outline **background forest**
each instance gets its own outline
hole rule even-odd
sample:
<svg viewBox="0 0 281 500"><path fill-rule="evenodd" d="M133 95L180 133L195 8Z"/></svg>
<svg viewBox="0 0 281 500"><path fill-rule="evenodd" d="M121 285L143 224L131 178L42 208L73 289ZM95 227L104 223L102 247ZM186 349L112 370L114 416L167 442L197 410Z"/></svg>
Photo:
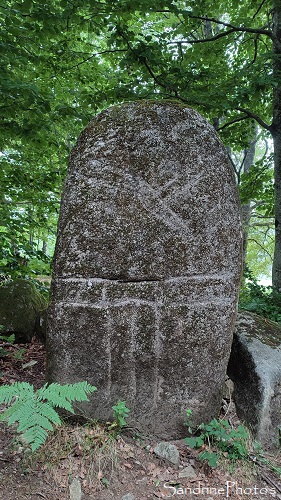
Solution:
<svg viewBox="0 0 281 500"><path fill-rule="evenodd" d="M81 131L94 115L108 106L129 100L148 99L174 99L196 109L211 121L227 148L240 190L244 228L244 245L245 277L241 294L241 306L281 321L280 297L281 285L281 0L219 0L215 2L208 0L48 0L42 3L37 0L7 0L0 7L1 46L0 57L1 68L0 87L1 98L0 175L0 273L2 278L24 276L50 275L60 200L69 153ZM258 282L272 283L273 287L263 287Z"/></svg>

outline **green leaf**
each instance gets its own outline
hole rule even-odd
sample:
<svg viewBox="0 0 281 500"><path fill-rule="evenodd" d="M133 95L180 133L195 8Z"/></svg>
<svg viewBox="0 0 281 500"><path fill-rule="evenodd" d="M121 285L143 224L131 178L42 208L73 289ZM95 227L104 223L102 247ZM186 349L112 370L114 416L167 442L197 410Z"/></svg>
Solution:
<svg viewBox="0 0 281 500"><path fill-rule="evenodd" d="M193 437L187 437L186 436L185 441L188 445L192 449L197 447L197 438Z"/></svg>
<svg viewBox="0 0 281 500"><path fill-rule="evenodd" d="M56 384L45 385L40 389L35 392L33 386L27 383L15 383L15 384L0 386L0 402L12 405L0 414L0 420L5 421L10 425L18 422L18 432L23 432L23 437L27 443L31 445L32 451L35 451L39 446L45 442L48 432L53 430L53 425L61 425L61 419L53 407L58 406L65 409L70 409L73 413L74 411L70 403L76 400L81 401L88 400L87 394L94 392L97 389L86 382L82 382L72 385L70 384L62 385Z"/></svg>
<svg viewBox="0 0 281 500"><path fill-rule="evenodd" d="M205 460L208 462L209 466L214 468L217 467L217 463L218 457L216 453L212 452L205 451L199 454L199 456L200 460L204 461Z"/></svg>

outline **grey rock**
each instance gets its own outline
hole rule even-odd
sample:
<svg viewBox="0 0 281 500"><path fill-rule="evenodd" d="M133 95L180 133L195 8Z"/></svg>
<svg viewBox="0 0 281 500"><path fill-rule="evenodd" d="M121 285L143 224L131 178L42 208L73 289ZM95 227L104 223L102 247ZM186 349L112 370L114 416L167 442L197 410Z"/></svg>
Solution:
<svg viewBox="0 0 281 500"><path fill-rule="evenodd" d="M80 481L78 478L74 478L69 486L70 500L81 500L82 496L81 482Z"/></svg>
<svg viewBox="0 0 281 500"><path fill-rule="evenodd" d="M121 500L135 500L135 496L131 493L127 493L129 494L123 495Z"/></svg>
<svg viewBox="0 0 281 500"><path fill-rule="evenodd" d="M197 477L197 475L194 469L191 465L188 465L188 466L181 470L178 475L180 479L181 478L184 478L193 479Z"/></svg>
<svg viewBox="0 0 281 500"><path fill-rule="evenodd" d="M128 425L167 440L185 437L185 410L191 407L195 426L216 416L220 409L225 374L231 346L241 269L241 229L238 197L232 168L225 150L211 125L195 111L173 102L143 101L114 106L96 116L85 129L72 152L61 206L48 320L47 347L47 376L49 381L67 383L86 379L98 388L90 402L80 407L90 418L109 420L113 406L118 400L125 400L130 410Z"/></svg>
<svg viewBox="0 0 281 500"><path fill-rule="evenodd" d="M273 448L279 444L279 430L281 426L281 327L276 323L250 312L243 311L238 314L232 349L227 373L234 383L234 391L233 395L238 416L247 423L255 436L265 448Z"/></svg>
<svg viewBox="0 0 281 500"><path fill-rule="evenodd" d="M154 453L160 458L164 459L175 465L179 465L179 452L176 446L170 443L166 442L161 442L156 445L154 449Z"/></svg>
<svg viewBox="0 0 281 500"><path fill-rule="evenodd" d="M40 325L40 317L46 313L47 303L44 297L38 291L35 286L31 281L22 279L17 279L0 286L0 325L3 325L1 332L6 335L15 334L15 338L16 342L30 342L33 335L37 335L42 340L44 339L46 324Z"/></svg>

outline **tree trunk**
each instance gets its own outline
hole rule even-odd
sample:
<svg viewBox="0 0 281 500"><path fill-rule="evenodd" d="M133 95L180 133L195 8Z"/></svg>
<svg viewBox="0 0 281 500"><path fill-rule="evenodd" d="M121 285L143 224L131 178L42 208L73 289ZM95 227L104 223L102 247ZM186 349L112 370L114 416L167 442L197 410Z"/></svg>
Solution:
<svg viewBox="0 0 281 500"><path fill-rule="evenodd" d="M242 212L243 234L243 268L245 268L245 264L247 251L248 238L250 221L252 214L251 202L242 205ZM249 147L244 151L245 157L243 167L243 173L247 173L254 162L255 153L257 138L257 128L256 126L253 138L249 139Z"/></svg>
<svg viewBox="0 0 281 500"><path fill-rule="evenodd" d="M43 238L42 249L43 253L46 254L47 254L47 241L44 239Z"/></svg>
<svg viewBox="0 0 281 500"><path fill-rule="evenodd" d="M281 0L273 0L273 70L274 80L276 83L276 87L274 87L273 104L273 114L272 131L274 147L274 167L275 189L275 244L272 275L273 290L277 292L281 292Z"/></svg>

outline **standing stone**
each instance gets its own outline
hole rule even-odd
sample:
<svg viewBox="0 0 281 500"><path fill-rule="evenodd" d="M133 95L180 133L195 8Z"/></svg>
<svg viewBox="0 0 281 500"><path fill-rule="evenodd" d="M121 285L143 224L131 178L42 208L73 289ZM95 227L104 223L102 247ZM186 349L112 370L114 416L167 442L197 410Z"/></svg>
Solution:
<svg viewBox="0 0 281 500"><path fill-rule="evenodd" d="M84 130L72 152L61 208L55 257L47 337L47 373L49 382L70 383L87 380L98 388L89 403L83 407L87 416L104 420L112 415L111 406L124 399L130 409L128 424L165 439L177 438L185 434L185 409L192 408L194 425L218 415L232 339L241 269L241 232L239 203L233 172L226 152L211 125L195 111L173 102L153 101L140 101L112 107L98 114Z"/></svg>

